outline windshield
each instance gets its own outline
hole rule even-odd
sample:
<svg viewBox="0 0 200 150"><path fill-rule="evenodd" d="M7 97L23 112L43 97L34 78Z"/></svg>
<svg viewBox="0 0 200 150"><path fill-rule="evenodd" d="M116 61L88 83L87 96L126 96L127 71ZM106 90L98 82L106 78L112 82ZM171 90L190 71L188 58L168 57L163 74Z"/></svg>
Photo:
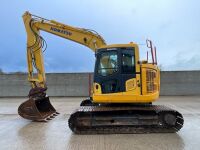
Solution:
<svg viewBox="0 0 200 150"><path fill-rule="evenodd" d="M118 61L117 52L115 51L107 51L109 52L105 52L100 55L100 61L98 65L98 74L102 75L103 76L111 75L112 74L118 71Z"/></svg>

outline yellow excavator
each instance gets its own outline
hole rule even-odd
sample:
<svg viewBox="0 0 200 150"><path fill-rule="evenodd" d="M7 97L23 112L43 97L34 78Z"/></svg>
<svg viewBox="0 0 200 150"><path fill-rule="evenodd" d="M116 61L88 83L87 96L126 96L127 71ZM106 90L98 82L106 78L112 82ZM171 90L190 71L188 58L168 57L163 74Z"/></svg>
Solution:
<svg viewBox="0 0 200 150"><path fill-rule="evenodd" d="M156 49L150 40L147 40L147 47L150 48L151 56L151 61L148 60L148 52L146 61L140 61L139 56L139 48L137 44L132 42L128 44L117 44L107 45L104 39L95 31L88 29L74 27L60 23L56 21L47 19L25 12L23 18L27 34L27 45L28 79L32 87L29 93L29 99L20 105L18 109L19 115L26 119L37 121L46 121L50 120L59 114L52 105L46 93L47 88L44 65L43 52L45 49L46 42L40 34L40 31L44 31L78 43L86 46L95 52L96 61L95 65L92 91L89 98L81 102L80 107L71 114L68 121L69 127L75 134L101 134L124 133L162 133L177 132L182 128L184 121L183 116L177 111L165 106L158 105L154 105L151 103L158 99L160 88L160 72L157 64Z"/></svg>

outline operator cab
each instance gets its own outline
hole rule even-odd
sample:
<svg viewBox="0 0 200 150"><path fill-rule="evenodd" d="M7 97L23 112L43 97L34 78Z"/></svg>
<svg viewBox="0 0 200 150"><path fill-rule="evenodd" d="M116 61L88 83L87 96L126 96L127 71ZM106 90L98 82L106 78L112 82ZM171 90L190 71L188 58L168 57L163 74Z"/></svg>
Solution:
<svg viewBox="0 0 200 150"><path fill-rule="evenodd" d="M133 78L136 78L136 62L137 62L135 58L135 48L133 47L118 47L114 48L103 48L98 50L96 54L96 60L94 76L94 82L99 84L101 86L102 94L107 93L112 93L125 92L126 90L126 81Z"/></svg>

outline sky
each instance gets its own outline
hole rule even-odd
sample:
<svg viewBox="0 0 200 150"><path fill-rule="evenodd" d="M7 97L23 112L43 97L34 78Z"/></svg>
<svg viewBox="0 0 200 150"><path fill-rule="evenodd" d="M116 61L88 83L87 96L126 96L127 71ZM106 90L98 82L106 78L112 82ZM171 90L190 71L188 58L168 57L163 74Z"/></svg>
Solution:
<svg viewBox="0 0 200 150"><path fill-rule="evenodd" d="M26 55L26 34L22 18L23 12L28 11L34 14L48 19L52 19L62 23L78 27L92 29L98 32L106 40L107 44L117 44L128 43L132 41L138 43L140 47L141 59L145 59L146 50L148 50L144 45L147 38L152 40L157 49L158 61L161 70L200 70L200 1L196 0L94 0L58 0L54 1L44 0L41 1L37 0L1 0L0 19L1 17L0 26L1 31L0 34L0 68L5 72L27 72ZM94 53L89 48L68 40L43 32L41 34L46 41L47 41L48 47L44 54L46 72L92 72L94 67L95 59Z"/></svg>

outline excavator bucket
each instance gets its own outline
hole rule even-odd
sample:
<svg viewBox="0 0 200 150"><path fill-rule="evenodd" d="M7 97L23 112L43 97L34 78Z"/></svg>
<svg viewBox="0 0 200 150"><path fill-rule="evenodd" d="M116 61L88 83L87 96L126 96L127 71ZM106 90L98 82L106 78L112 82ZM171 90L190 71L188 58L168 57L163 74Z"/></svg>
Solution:
<svg viewBox="0 0 200 150"><path fill-rule="evenodd" d="M55 109L50 102L49 97L45 95L47 94L43 92L45 91L41 91L41 87L40 89L36 88L38 89L31 89L31 91L29 93L29 100L26 101L19 106L18 110L18 114L22 117L29 120L38 121L45 121L45 122L52 119L59 114Z"/></svg>

